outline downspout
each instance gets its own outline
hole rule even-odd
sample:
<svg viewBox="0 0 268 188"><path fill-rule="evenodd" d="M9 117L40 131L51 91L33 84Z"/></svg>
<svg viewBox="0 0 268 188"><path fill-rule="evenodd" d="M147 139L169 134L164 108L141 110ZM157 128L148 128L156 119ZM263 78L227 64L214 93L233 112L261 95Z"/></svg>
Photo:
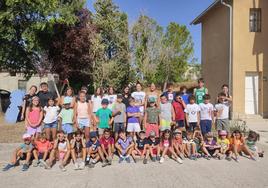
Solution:
<svg viewBox="0 0 268 188"><path fill-rule="evenodd" d="M229 37L230 35L229 42L229 64L228 77L229 93L231 96L232 94L232 42L233 34L232 30L233 26L233 9L231 5L226 3L222 0L221 0L221 4L229 8L230 13L229 20Z"/></svg>

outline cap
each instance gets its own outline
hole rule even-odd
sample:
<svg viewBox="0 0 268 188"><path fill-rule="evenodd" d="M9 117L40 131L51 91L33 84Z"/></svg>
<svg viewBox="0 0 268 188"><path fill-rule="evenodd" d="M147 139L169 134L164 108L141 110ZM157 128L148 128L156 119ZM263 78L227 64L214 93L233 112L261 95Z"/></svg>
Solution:
<svg viewBox="0 0 268 188"><path fill-rule="evenodd" d="M27 133L26 133L24 134L23 134L22 138L24 139L31 138L31 135Z"/></svg>
<svg viewBox="0 0 268 188"><path fill-rule="evenodd" d="M150 102L148 103L155 103L156 101L154 97L150 97L148 101Z"/></svg>
<svg viewBox="0 0 268 188"><path fill-rule="evenodd" d="M90 138L96 138L97 136L97 132L95 131L91 132L90 133Z"/></svg>
<svg viewBox="0 0 268 188"><path fill-rule="evenodd" d="M102 99L101 104L107 104L108 106L109 102L108 99Z"/></svg>
<svg viewBox="0 0 268 188"><path fill-rule="evenodd" d="M220 136L226 136L227 135L227 131L225 130L220 130L219 133Z"/></svg>
<svg viewBox="0 0 268 188"><path fill-rule="evenodd" d="M156 135L155 131L151 131L149 135L151 137L155 137Z"/></svg>
<svg viewBox="0 0 268 188"><path fill-rule="evenodd" d="M117 97L117 98L121 98L119 99L123 98L123 95L122 94L118 94Z"/></svg>
<svg viewBox="0 0 268 188"><path fill-rule="evenodd" d="M177 129L173 132L175 134L182 133L181 130Z"/></svg>

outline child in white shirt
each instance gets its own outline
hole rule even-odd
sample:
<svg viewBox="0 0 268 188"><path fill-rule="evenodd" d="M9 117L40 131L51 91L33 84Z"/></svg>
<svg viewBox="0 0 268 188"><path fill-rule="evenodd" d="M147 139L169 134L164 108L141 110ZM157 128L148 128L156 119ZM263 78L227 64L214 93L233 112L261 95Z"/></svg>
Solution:
<svg viewBox="0 0 268 188"><path fill-rule="evenodd" d="M199 127L200 123L200 107L195 102L195 98L192 94L189 98L189 105L188 103L184 111L186 114L186 118L187 130L193 132L196 127Z"/></svg>
<svg viewBox="0 0 268 188"><path fill-rule="evenodd" d="M213 119L213 114L214 108L212 104L210 102L210 96L209 94L205 94L203 98L204 102L199 104L200 110L200 125L201 131L203 135L203 136L210 132L211 132L212 125Z"/></svg>

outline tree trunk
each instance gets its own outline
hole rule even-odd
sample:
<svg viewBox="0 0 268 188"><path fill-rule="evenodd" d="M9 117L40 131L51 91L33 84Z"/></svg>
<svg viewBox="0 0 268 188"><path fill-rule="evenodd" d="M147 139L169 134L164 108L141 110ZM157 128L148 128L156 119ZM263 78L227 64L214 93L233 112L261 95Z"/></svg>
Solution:
<svg viewBox="0 0 268 188"><path fill-rule="evenodd" d="M168 75L167 73L166 77L163 87L163 92L166 91L167 84L168 80Z"/></svg>

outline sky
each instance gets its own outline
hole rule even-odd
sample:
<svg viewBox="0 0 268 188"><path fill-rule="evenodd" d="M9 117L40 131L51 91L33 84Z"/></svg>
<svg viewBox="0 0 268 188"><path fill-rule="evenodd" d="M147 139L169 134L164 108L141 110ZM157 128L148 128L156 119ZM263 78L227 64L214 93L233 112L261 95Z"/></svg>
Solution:
<svg viewBox="0 0 268 188"><path fill-rule="evenodd" d="M133 24L138 17L142 13L149 16L157 21L159 25L165 27L171 22L175 22L181 24L186 25L190 31L193 39L194 45L194 57L197 58L197 62L200 63L201 61L201 25L190 25L191 21L195 18L215 0L112 0L118 6L120 10L128 14L129 24ZM93 13L94 11L93 3L94 5L95 0L87 0L87 6Z"/></svg>

